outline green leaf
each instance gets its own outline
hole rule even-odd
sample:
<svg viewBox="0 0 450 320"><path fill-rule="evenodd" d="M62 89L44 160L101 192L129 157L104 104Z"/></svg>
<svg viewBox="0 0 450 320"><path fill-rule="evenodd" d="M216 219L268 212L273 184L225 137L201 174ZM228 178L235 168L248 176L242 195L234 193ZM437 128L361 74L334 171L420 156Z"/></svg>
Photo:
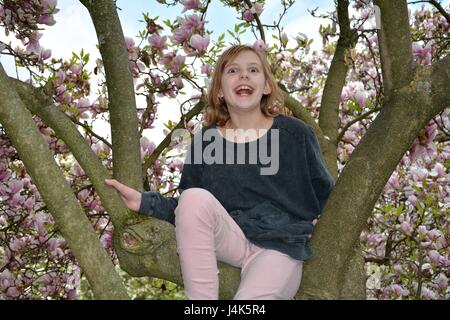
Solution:
<svg viewBox="0 0 450 320"><path fill-rule="evenodd" d="M89 55L90 57L89 53L87 54L83 57L83 59L84 63L88 63L89 59Z"/></svg>

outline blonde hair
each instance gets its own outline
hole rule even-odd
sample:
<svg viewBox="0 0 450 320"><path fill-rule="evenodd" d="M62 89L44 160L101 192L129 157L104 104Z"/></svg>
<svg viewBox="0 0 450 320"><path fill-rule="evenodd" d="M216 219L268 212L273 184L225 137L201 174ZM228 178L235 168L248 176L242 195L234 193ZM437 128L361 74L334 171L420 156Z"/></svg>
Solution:
<svg viewBox="0 0 450 320"><path fill-rule="evenodd" d="M258 56L263 67L265 78L271 90L271 93L262 97L261 102L261 110L264 115L273 117L280 113L280 109L284 102L284 98L272 73L266 57L261 53L249 45L236 45L225 50L218 60L213 74L211 84L208 93L208 104L203 114L203 126L209 126L213 124L223 127L230 117L226 103L224 99L219 97L219 92L221 88L221 80L225 66L235 58L239 54L244 51L252 51Z"/></svg>

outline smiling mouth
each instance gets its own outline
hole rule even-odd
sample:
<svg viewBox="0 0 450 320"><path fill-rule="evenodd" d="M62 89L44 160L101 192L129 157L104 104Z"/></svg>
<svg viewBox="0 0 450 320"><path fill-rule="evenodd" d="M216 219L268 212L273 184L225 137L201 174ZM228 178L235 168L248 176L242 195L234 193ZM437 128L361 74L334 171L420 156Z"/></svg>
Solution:
<svg viewBox="0 0 450 320"><path fill-rule="evenodd" d="M251 95L254 91L254 89L248 86L244 85L238 87L233 91L239 96L247 96Z"/></svg>

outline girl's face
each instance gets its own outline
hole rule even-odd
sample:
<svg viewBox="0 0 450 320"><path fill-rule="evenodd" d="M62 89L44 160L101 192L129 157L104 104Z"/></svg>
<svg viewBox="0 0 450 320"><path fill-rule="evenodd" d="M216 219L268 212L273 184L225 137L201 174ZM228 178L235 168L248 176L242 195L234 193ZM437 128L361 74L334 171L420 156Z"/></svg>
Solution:
<svg viewBox="0 0 450 320"><path fill-rule="evenodd" d="M219 92L219 96L224 98L229 110L247 110L260 108L261 99L264 94L270 94L271 90L266 80L261 62L257 54L249 50L245 50L240 53L225 66L221 79L221 88Z"/></svg>

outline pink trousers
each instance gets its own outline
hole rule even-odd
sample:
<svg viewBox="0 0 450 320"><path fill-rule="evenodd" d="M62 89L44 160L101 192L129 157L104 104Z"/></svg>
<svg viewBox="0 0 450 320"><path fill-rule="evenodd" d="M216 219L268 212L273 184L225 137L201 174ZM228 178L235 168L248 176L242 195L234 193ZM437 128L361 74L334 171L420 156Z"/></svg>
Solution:
<svg viewBox="0 0 450 320"><path fill-rule="evenodd" d="M298 290L301 280L303 263L275 250L261 248L248 241L240 228L214 196L206 190L198 188L193 188L182 191L175 214L177 249L180 260L186 298L190 300L218 299L219 283L217 260L225 262L241 269L241 282L234 299L239 300L262 299L292 299Z"/></svg>

